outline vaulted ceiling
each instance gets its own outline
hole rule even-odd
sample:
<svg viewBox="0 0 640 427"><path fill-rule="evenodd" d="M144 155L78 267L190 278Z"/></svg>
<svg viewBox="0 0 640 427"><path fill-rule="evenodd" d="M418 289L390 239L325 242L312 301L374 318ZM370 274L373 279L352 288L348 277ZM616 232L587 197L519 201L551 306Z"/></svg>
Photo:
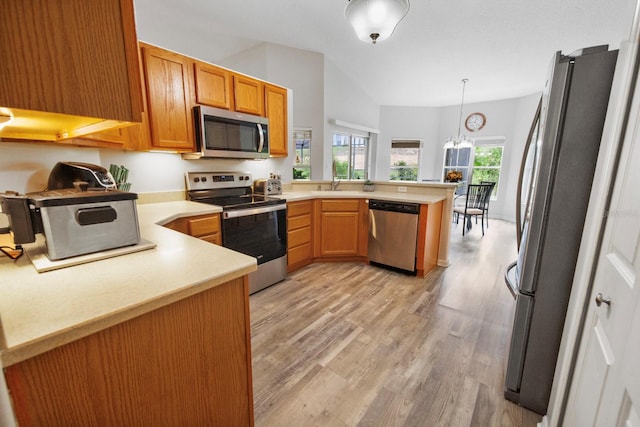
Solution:
<svg viewBox="0 0 640 427"><path fill-rule="evenodd" d="M607 44L616 49L628 36L635 8L634 0L411 0L410 10L391 38L375 45L359 41L343 14L348 0L134 0L139 38L215 63L226 57L264 42L268 42L321 53L348 75L379 105L439 106L459 104L462 89L461 78L468 78L464 102L478 102L517 97L542 90L553 54L559 50L567 54L584 47Z"/></svg>

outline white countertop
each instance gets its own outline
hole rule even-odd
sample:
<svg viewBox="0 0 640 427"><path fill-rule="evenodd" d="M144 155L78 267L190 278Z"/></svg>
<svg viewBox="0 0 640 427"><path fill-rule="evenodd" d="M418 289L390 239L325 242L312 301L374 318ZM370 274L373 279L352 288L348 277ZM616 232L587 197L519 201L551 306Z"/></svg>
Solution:
<svg viewBox="0 0 640 427"><path fill-rule="evenodd" d="M37 272L26 255L15 262L0 262L0 360L3 366L9 366L62 345L249 273L256 270L256 262L254 258L197 239L161 226L180 217L222 212L220 207L187 201L163 202L137 205L141 237L156 244L155 248L80 265L42 273ZM445 200L447 196L398 192L337 190L339 191L288 191L277 197L292 201L326 198L364 198L430 204Z"/></svg>
<svg viewBox="0 0 640 427"><path fill-rule="evenodd" d="M416 193L394 192L377 191L369 192L354 190L343 190L331 191L328 190L324 191L285 191L282 195L274 196L291 201L295 201L322 198L362 198L379 200L396 201L425 204L432 204L446 199L446 194L422 194Z"/></svg>
<svg viewBox="0 0 640 427"><path fill-rule="evenodd" d="M156 248L53 271L38 273L26 255L15 262L0 262L0 318L4 339L0 336L0 358L4 367L31 357L218 285L256 270L256 259L160 226L179 217L221 212L219 207L186 201L137 205L141 237L156 244Z"/></svg>

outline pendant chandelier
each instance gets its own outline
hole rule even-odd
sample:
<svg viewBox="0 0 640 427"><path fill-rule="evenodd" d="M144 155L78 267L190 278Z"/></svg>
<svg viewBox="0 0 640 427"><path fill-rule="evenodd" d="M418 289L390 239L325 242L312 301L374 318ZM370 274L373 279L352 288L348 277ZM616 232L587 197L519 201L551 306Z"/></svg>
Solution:
<svg viewBox="0 0 640 427"><path fill-rule="evenodd" d="M409 0L349 0L345 10L345 16L348 21L353 27L358 38L365 42L372 41L374 45L377 41L381 41L390 37L398 24L404 17L407 13L409 9Z"/></svg>
<svg viewBox="0 0 640 427"><path fill-rule="evenodd" d="M456 148L454 149L465 148L472 148L474 143L472 139L467 139L465 135L461 133L461 127L463 114L464 98L465 87L468 79L464 78L466 79L462 79L463 87L462 92L462 96L460 108L459 123L457 136L447 138L443 148L446 149Z"/></svg>

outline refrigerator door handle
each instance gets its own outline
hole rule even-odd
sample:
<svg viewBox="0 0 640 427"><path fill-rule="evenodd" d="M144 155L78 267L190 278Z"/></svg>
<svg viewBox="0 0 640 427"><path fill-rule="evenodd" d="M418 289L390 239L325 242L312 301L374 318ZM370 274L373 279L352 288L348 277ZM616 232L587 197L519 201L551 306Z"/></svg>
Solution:
<svg viewBox="0 0 640 427"><path fill-rule="evenodd" d="M516 277L517 260L510 264L507 268L505 272L504 278L506 285L515 300L519 292L519 289Z"/></svg>
<svg viewBox="0 0 640 427"><path fill-rule="evenodd" d="M542 98L541 96L533 122L528 135L521 162L517 185L516 196L516 228L517 248L519 251L522 235L522 228L523 226L521 217L522 213L521 207L522 199L522 189L526 163L530 147L532 143L533 137L540 118L542 103ZM530 201L532 196L529 194L525 211L526 213L528 210Z"/></svg>

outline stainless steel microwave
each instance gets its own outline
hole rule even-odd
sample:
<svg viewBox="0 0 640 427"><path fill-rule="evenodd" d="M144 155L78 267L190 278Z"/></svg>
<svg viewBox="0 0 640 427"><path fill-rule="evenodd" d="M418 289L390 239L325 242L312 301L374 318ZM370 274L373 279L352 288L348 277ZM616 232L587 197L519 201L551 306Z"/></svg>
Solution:
<svg viewBox="0 0 640 427"><path fill-rule="evenodd" d="M248 159L264 159L269 157L269 134L268 129L269 123L267 118L216 108L204 106L195 106L194 111L194 118L198 153L191 157L239 158Z"/></svg>

